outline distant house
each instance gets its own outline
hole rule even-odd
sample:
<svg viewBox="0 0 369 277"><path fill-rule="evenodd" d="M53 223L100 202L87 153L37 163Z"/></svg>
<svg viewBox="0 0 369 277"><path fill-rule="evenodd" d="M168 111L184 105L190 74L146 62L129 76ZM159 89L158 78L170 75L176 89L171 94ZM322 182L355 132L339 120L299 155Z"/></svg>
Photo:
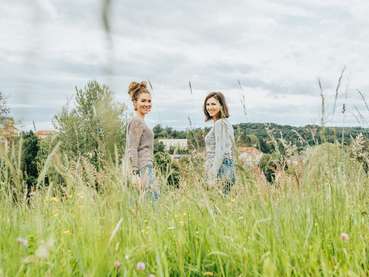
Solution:
<svg viewBox="0 0 369 277"><path fill-rule="evenodd" d="M188 148L188 143L187 139L159 139L159 143L163 143L166 151L170 150L172 148L183 150L187 150Z"/></svg>
<svg viewBox="0 0 369 277"><path fill-rule="evenodd" d="M40 139L44 139L51 135L55 134L55 131L53 130L39 130L35 132L35 135Z"/></svg>
<svg viewBox="0 0 369 277"><path fill-rule="evenodd" d="M1 120L0 121L0 143L5 143L11 141L17 137L19 133L19 131L15 126L14 120L11 118L5 118Z"/></svg>
<svg viewBox="0 0 369 277"><path fill-rule="evenodd" d="M245 166L257 166L259 163L263 155L263 154L261 151L254 147L239 147L239 157Z"/></svg>

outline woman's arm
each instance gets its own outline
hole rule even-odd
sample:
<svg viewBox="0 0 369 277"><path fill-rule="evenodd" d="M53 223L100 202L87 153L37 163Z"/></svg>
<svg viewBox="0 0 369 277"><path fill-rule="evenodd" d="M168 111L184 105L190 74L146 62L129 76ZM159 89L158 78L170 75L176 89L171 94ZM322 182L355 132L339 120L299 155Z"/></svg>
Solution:
<svg viewBox="0 0 369 277"><path fill-rule="evenodd" d="M138 159L138 149L142 134L143 134L143 123L138 120L133 119L129 125L128 128L127 148L128 156L131 166L133 171L136 172L139 170Z"/></svg>
<svg viewBox="0 0 369 277"><path fill-rule="evenodd" d="M225 124L222 119L220 119L215 122L214 128L215 138L215 157L213 165L210 170L210 176L215 179L217 178L218 172L223 162L225 153L225 148L227 136L226 135L226 128Z"/></svg>

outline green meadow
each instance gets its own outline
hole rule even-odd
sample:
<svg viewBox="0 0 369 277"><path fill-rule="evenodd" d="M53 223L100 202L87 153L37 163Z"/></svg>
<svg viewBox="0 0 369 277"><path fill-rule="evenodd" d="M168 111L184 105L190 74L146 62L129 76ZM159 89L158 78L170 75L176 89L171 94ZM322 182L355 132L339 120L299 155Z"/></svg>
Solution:
<svg viewBox="0 0 369 277"><path fill-rule="evenodd" d="M324 144L307 149L303 155L303 161L288 172L284 172L273 185L267 184L246 168L239 166L237 182L229 196L224 197L216 187L208 189L202 181L202 174L197 165L189 162L184 170L192 173L181 179L180 188L171 188L162 180L162 194L159 202L153 203L140 195L126 180L120 162L107 168L99 175L88 162L80 162L67 164L59 161L57 151L51 153L45 167L55 167L59 173L58 178L32 192L31 199L27 200L19 187L20 171L17 167L17 152L2 151L0 226L0 276L366 276L369 271L369 200L368 179L361 164L349 155L350 149L337 144ZM63 181L62 187L57 183L61 176Z"/></svg>

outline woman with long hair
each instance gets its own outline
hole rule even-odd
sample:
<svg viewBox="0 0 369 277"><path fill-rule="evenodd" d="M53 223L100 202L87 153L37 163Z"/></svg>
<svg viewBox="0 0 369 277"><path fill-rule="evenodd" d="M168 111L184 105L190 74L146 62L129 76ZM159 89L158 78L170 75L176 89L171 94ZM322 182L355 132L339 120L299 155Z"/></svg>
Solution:
<svg viewBox="0 0 369 277"><path fill-rule="evenodd" d="M206 97L203 104L203 113L204 111L206 121L212 120L213 126L205 138L206 154L206 170L207 180L210 185L214 185L216 182L220 182L223 186L223 194L228 194L235 181L235 173L233 157L234 141L234 131L232 126L227 119L229 116L229 112L224 95L220 92L211 92Z"/></svg>
<svg viewBox="0 0 369 277"><path fill-rule="evenodd" d="M152 106L152 101L151 94L147 87L147 83L144 81L140 83L136 82L132 82L129 84L128 93L131 98L135 113L133 118L129 122L127 128L127 153L133 177L139 185L140 189L145 195L150 194L153 201L158 200L160 193L160 188L156 181L153 165L153 152L154 136L153 131L149 128L145 122L146 115L151 112Z"/></svg>

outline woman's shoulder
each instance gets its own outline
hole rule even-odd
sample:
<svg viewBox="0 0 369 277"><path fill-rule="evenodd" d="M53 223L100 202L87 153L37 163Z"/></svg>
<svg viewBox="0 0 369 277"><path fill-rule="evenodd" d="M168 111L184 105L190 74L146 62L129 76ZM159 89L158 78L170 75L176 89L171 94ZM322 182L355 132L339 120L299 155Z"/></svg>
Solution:
<svg viewBox="0 0 369 277"><path fill-rule="evenodd" d="M230 122L225 118L221 118L217 120L214 125L216 127L225 126L230 127L228 126L232 126Z"/></svg>
<svg viewBox="0 0 369 277"><path fill-rule="evenodd" d="M132 117L129 121L129 123L136 123L143 124L144 122L145 121L137 116Z"/></svg>
<svg viewBox="0 0 369 277"><path fill-rule="evenodd" d="M228 120L224 118L225 119L220 119L215 122L215 127L214 125L215 132L220 133L218 132L224 133L231 134L229 135L233 136L234 130L233 131L233 126Z"/></svg>
<svg viewBox="0 0 369 277"><path fill-rule="evenodd" d="M137 129L135 128L142 128L144 125L144 121L140 118L135 116L130 119L128 123L128 127L129 129L133 128Z"/></svg>

